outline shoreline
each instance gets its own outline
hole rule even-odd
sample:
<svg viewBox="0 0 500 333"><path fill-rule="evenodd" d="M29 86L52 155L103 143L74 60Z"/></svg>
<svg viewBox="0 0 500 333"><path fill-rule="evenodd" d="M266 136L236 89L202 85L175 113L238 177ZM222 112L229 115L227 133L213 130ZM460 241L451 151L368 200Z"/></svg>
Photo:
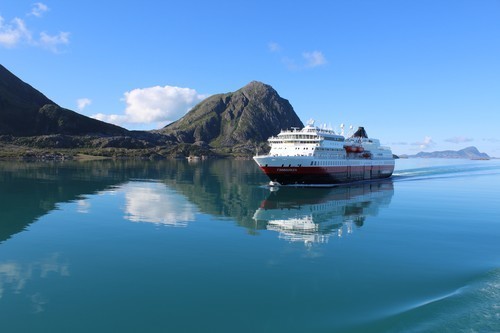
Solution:
<svg viewBox="0 0 500 333"><path fill-rule="evenodd" d="M202 150L183 149L183 146L169 147L159 147L134 149L130 148L55 148L51 147L43 148L0 143L0 161L23 161L27 162L74 161L117 160L148 160L153 161L158 160L175 159L200 160L229 158L236 159L251 159L252 156L248 154L237 154L229 152L218 152L206 149Z"/></svg>

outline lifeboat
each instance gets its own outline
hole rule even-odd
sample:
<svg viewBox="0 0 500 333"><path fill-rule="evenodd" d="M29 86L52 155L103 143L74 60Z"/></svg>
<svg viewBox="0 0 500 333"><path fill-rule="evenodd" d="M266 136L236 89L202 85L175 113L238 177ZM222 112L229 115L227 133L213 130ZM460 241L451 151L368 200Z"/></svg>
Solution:
<svg viewBox="0 0 500 333"><path fill-rule="evenodd" d="M364 151L364 148L362 146L354 145L345 145L344 148L348 153L359 153Z"/></svg>

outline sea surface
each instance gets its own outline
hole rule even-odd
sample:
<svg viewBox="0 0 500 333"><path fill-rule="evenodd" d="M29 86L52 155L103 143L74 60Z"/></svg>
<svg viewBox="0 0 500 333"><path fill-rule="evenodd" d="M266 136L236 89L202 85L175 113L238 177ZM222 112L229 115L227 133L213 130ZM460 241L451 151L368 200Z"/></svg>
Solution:
<svg viewBox="0 0 500 333"><path fill-rule="evenodd" d="M392 179L330 188L283 188L272 190L266 186L268 181L252 161L215 160L194 162L182 161L143 162L117 161L46 163L0 163L0 332L375 332L500 332L500 160L481 161L424 159L396 160L396 170Z"/></svg>

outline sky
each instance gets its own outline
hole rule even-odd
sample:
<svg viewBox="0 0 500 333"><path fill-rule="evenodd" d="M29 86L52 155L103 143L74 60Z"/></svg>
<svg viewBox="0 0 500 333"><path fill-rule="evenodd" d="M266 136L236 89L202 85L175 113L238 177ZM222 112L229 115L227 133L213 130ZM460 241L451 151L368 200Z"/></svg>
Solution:
<svg viewBox="0 0 500 333"><path fill-rule="evenodd" d="M114 123L129 129L157 129L180 118L197 103L210 95L235 91L255 80L271 85L282 97L288 100L304 124L310 119L338 130L340 126L364 126L370 136L379 139L397 154L414 154L420 151L458 150L472 145L494 157L500 157L500 19L500 0L389 0L227 1L223 0L203 1L142 1L44 0L40 1L0 0L0 64L62 106L88 116Z"/></svg>

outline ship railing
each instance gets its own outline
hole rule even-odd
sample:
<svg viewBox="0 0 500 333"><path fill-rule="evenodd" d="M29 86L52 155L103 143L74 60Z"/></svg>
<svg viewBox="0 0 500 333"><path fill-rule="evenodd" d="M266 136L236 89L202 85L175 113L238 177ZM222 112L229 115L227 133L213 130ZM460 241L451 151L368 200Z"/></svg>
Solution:
<svg viewBox="0 0 500 333"><path fill-rule="evenodd" d="M277 137L272 137L268 139L268 142L273 143L317 143L323 141L317 138L313 139L296 138L290 139L285 139Z"/></svg>

